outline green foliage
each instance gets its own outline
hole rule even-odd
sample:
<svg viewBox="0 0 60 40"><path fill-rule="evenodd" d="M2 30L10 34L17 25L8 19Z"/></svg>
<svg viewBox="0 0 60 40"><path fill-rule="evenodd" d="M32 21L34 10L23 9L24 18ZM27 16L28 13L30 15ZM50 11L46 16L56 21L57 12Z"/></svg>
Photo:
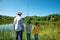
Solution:
<svg viewBox="0 0 60 40"><path fill-rule="evenodd" d="M46 25L40 24L40 29L39 27L40 31L39 29L38 39L41 40L60 40L60 24L59 26L60 23L53 23L49 22L47 26L47 24L44 24ZM15 38L15 32L13 31L11 31L7 29L8 30L0 30L0 40L14 40ZM27 37L26 33L26 29L24 29L23 36L23 40L26 40L27 39L26 35ZM34 40L34 31L32 29L31 36L31 40ZM33 27L34 27L34 26L33 25Z"/></svg>
<svg viewBox="0 0 60 40"><path fill-rule="evenodd" d="M0 24L8 24L13 23L13 21L14 17L4 16L0 15Z"/></svg>
<svg viewBox="0 0 60 40"><path fill-rule="evenodd" d="M47 16L26 16L24 19L24 23L27 23L28 20L31 19L31 23L34 24L36 22L46 21L53 22L60 22L60 14L51 14Z"/></svg>
<svg viewBox="0 0 60 40"><path fill-rule="evenodd" d="M34 24L35 22L44 21L56 22L60 22L60 14L51 14L47 16L27 16L24 18L23 19L25 24L27 24L27 22L30 18L31 19L31 23ZM13 21L14 17L6 16L4 16L0 15L0 24L8 24L13 23Z"/></svg>
<svg viewBox="0 0 60 40"><path fill-rule="evenodd" d="M39 22L38 23L40 27L39 34L38 33L39 38L37 39L42 40L60 40L60 14L51 14L47 16L27 16L24 18L23 19L25 24L27 24L27 22L30 18L31 19L31 23L33 26L34 27L35 22ZM7 30L0 30L0 40L14 40L15 38L14 39L15 35L15 32L14 32ZM13 21L14 17L4 16L0 15L0 24L6 24L13 23ZM24 30L23 35L23 39L26 40L27 39L26 36L26 30ZM34 40L34 33L32 29L31 35L31 39Z"/></svg>
<svg viewBox="0 0 60 40"><path fill-rule="evenodd" d="M15 40L13 39L15 35L15 33L14 32L7 29L6 30L4 29L5 30L0 30L0 40Z"/></svg>

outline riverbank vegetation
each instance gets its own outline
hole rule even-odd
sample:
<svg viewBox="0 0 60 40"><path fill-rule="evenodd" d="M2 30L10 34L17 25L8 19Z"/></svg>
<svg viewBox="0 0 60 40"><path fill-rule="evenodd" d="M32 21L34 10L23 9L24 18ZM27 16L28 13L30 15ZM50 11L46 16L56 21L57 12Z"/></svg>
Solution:
<svg viewBox="0 0 60 40"><path fill-rule="evenodd" d="M45 24L45 25L41 23L39 26L40 26L39 34L38 35L38 39L41 40L60 40L60 23L49 23ZM3 30L0 30L0 40L15 40L15 32L7 29ZM23 36L23 40L26 40L27 39L26 34L26 29L24 29ZM34 40L34 31L32 29L31 36L31 40ZM34 26L33 25L33 27L34 27Z"/></svg>
<svg viewBox="0 0 60 40"><path fill-rule="evenodd" d="M39 26L40 26L39 34L38 33L39 37L38 38L39 40L60 40L60 14L51 14L47 16L27 16L25 18L23 18L24 19L24 23L26 24L29 19L31 20L31 23L33 26L32 26L34 28L34 24L35 22L38 22ZM0 40L14 40L15 39L15 32L14 31L9 31L9 30L0 30ZM2 22L3 25L5 21L6 21L6 23L8 22L9 23L10 22L10 23L13 23L13 17L11 17L12 20L9 19L10 21L9 21L8 20L6 21L7 18L4 17L1 18L1 16L0 17L1 22L0 23ZM24 30L23 37L24 40L26 40L27 37L26 37L26 29ZM33 29L31 33L31 40L34 40L34 32L33 32ZM3 20L3 19L5 19ZM6 20L4 21L4 20ZM10 21L11 21L11 22Z"/></svg>
<svg viewBox="0 0 60 40"><path fill-rule="evenodd" d="M60 22L60 14L49 14L51 15L43 16L27 16L23 18L24 20L25 25L30 18L32 24L34 24L36 22ZM13 23L13 21L14 17L6 16L0 15L0 24L8 24Z"/></svg>
<svg viewBox="0 0 60 40"><path fill-rule="evenodd" d="M28 23L25 21L28 21L30 19L32 24L36 23L34 22L39 22L40 25L40 22L60 22L60 14L51 14L47 16L26 16L24 19L24 23Z"/></svg>
<svg viewBox="0 0 60 40"><path fill-rule="evenodd" d="M0 15L0 24L8 24L13 23L13 21L14 17L6 16Z"/></svg>

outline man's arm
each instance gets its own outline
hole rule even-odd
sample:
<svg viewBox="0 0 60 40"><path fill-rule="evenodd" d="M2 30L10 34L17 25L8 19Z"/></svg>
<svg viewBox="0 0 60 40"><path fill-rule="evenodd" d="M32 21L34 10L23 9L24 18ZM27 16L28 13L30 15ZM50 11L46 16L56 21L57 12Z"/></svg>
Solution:
<svg viewBox="0 0 60 40"><path fill-rule="evenodd" d="M13 26L14 28L14 32L15 30L16 18L14 18Z"/></svg>
<svg viewBox="0 0 60 40"><path fill-rule="evenodd" d="M23 18L22 19L21 21L22 25L22 30L24 30Z"/></svg>

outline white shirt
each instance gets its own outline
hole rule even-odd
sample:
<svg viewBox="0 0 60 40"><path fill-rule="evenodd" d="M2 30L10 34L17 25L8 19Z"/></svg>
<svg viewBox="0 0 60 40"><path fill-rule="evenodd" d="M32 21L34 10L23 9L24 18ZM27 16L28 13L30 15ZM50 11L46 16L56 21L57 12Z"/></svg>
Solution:
<svg viewBox="0 0 60 40"><path fill-rule="evenodd" d="M21 16L16 16L14 19L14 23L13 23L15 27L15 31L21 31L22 29L23 24L23 20Z"/></svg>

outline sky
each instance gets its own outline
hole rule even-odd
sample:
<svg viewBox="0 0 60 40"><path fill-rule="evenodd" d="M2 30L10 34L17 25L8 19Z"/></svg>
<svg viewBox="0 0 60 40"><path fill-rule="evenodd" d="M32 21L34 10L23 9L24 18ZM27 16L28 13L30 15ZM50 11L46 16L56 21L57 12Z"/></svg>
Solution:
<svg viewBox="0 0 60 40"><path fill-rule="evenodd" d="M17 14L15 13L22 12L22 17L26 17L27 15L30 16L46 16L50 14L60 14L60 0L0 0L0 15L12 16L16 16Z"/></svg>

